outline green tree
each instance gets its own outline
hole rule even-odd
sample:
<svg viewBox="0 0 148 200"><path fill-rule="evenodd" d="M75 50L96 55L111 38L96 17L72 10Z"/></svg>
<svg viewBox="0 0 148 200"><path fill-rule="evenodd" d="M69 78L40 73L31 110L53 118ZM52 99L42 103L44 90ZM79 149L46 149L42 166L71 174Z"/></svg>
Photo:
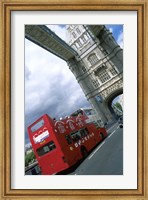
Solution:
<svg viewBox="0 0 148 200"><path fill-rule="evenodd" d="M25 156L25 166L26 168L29 164L29 161Z"/></svg>
<svg viewBox="0 0 148 200"><path fill-rule="evenodd" d="M113 105L116 106L120 111L124 112L123 111L121 104L118 102L117 102Z"/></svg>
<svg viewBox="0 0 148 200"><path fill-rule="evenodd" d="M32 162L35 158L36 159L34 152L33 151L31 152L25 156L25 167L27 167L31 161Z"/></svg>

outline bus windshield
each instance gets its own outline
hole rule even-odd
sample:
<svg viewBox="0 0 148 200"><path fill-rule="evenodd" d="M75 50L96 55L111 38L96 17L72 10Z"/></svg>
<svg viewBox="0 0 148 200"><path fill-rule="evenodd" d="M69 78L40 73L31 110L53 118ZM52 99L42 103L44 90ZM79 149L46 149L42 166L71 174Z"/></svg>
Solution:
<svg viewBox="0 0 148 200"><path fill-rule="evenodd" d="M41 120L31 127L31 131L34 132L36 131L44 125L44 120L42 118Z"/></svg>

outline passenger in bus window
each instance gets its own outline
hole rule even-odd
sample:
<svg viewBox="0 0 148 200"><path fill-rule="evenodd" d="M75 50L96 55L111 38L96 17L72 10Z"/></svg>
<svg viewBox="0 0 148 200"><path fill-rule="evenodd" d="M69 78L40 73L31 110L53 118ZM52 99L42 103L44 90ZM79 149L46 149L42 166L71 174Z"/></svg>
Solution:
<svg viewBox="0 0 148 200"><path fill-rule="evenodd" d="M84 130L87 136L89 133L89 132L87 128L84 129Z"/></svg>
<svg viewBox="0 0 148 200"><path fill-rule="evenodd" d="M72 142L72 140L70 136L68 135L65 136L68 144L71 144Z"/></svg>
<svg viewBox="0 0 148 200"><path fill-rule="evenodd" d="M76 135L76 139L79 140L80 138L80 137L77 133Z"/></svg>
<svg viewBox="0 0 148 200"><path fill-rule="evenodd" d="M85 132L82 130L80 130L81 136L82 137L84 137L85 136Z"/></svg>
<svg viewBox="0 0 148 200"><path fill-rule="evenodd" d="M77 138L75 134L73 137L73 141L77 141Z"/></svg>

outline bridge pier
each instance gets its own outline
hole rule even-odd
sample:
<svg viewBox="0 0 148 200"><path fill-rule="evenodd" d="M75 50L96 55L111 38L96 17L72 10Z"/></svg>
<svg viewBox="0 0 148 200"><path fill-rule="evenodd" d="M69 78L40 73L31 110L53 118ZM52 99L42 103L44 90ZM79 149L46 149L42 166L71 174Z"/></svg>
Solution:
<svg viewBox="0 0 148 200"><path fill-rule="evenodd" d="M92 96L90 92L91 91L93 87L92 82L87 80L87 81L80 76L81 72L82 64L78 61L75 59L70 59L67 63L69 67L69 68L72 72L76 78L84 93L87 99L96 112L97 112L98 118L102 120L104 124L108 122L108 121L110 122L115 120L109 109L106 108L105 103L103 99L97 100L97 96L99 96L101 95L97 92L95 96ZM91 95L88 95L89 94Z"/></svg>

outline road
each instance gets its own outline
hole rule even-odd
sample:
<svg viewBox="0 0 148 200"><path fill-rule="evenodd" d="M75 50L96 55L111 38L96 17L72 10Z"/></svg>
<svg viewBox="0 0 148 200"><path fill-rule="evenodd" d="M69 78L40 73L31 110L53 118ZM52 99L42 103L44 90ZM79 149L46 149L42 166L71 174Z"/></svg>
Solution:
<svg viewBox="0 0 148 200"><path fill-rule="evenodd" d="M70 175L122 175L123 173L123 129L118 127L118 124L113 125L108 131L108 137L93 150L83 162L79 165L75 171L69 174Z"/></svg>

